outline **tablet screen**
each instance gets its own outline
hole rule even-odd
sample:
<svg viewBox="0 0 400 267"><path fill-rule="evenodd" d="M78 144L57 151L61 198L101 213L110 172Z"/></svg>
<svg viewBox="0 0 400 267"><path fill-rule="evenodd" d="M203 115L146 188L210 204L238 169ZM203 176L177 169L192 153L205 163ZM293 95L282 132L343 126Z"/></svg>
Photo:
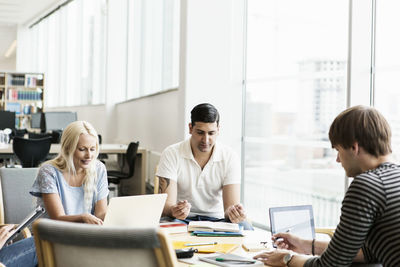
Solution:
<svg viewBox="0 0 400 267"><path fill-rule="evenodd" d="M274 234L281 232L290 232L302 238L307 239L315 239L314 219L311 205L303 205L301 206L295 206L279 207L269 208L270 219L271 233Z"/></svg>

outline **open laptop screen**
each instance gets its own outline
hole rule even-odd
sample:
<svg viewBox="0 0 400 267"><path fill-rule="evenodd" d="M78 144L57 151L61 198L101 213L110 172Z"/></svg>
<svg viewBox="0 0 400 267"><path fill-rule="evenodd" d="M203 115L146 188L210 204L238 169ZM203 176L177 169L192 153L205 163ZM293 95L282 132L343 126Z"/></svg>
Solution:
<svg viewBox="0 0 400 267"><path fill-rule="evenodd" d="M164 207L167 196L167 194L150 194L146 195L127 196L111 198L107 210L103 226L126 227L146 228L155 227L159 225L160 218Z"/></svg>
<svg viewBox="0 0 400 267"><path fill-rule="evenodd" d="M314 219L312 207L311 205L302 205L298 206L274 207L269 209L271 233L274 234L281 232L290 232L302 238L307 239L315 239Z"/></svg>

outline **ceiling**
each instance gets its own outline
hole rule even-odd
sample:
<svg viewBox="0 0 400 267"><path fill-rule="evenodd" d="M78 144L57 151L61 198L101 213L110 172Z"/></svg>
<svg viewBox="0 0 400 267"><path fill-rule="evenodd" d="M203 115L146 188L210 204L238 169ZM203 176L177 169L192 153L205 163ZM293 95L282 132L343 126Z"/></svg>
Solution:
<svg viewBox="0 0 400 267"><path fill-rule="evenodd" d="M45 11L58 3L61 0L0 0L0 25L12 25L28 23L31 20L40 15Z"/></svg>
<svg viewBox="0 0 400 267"><path fill-rule="evenodd" d="M49 11L63 1L59 0L0 0L0 69L10 69L15 68L15 51L10 58L4 58L5 53L17 36L17 25L28 25L33 22L35 18L44 15L46 11Z"/></svg>

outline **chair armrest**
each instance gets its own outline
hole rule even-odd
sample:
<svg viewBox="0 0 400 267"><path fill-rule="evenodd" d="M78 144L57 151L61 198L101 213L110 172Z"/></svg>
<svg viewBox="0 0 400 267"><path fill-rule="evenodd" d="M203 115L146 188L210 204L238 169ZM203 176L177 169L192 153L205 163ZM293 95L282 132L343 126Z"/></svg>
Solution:
<svg viewBox="0 0 400 267"><path fill-rule="evenodd" d="M28 227L25 227L25 228L21 230L21 232L24 237L24 238L28 238L32 236L32 235Z"/></svg>
<svg viewBox="0 0 400 267"><path fill-rule="evenodd" d="M315 233L325 234L327 235L331 238L332 238L335 231L335 229L333 228L315 228Z"/></svg>

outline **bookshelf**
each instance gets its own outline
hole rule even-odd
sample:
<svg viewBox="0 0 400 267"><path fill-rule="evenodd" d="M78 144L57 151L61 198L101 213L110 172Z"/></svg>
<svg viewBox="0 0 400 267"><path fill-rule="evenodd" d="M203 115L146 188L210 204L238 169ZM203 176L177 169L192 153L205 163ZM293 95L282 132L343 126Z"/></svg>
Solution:
<svg viewBox="0 0 400 267"><path fill-rule="evenodd" d="M32 113L43 112L44 104L44 73L28 73L6 72L0 72L0 110L13 111L16 113L16 128L29 128Z"/></svg>

